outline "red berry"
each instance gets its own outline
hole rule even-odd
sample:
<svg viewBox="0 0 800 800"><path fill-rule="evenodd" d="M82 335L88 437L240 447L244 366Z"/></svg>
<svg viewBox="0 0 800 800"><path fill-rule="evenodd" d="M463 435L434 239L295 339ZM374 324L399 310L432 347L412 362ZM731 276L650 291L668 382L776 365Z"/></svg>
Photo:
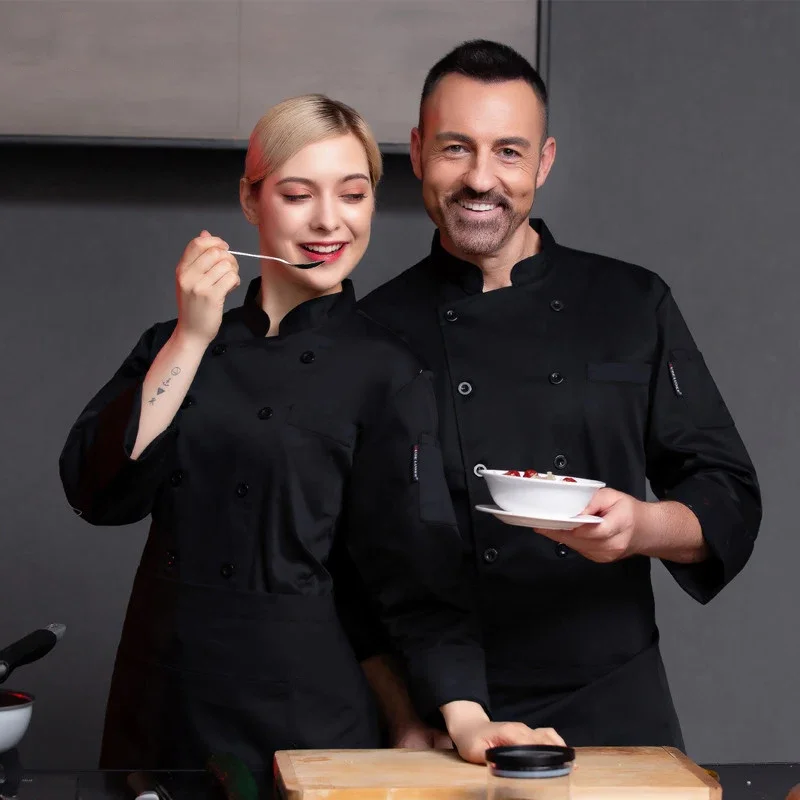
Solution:
<svg viewBox="0 0 800 800"><path fill-rule="evenodd" d="M520 476L520 472L515 470L509 470L504 473L504 475L512 476L516 476L518 477Z"/></svg>
<svg viewBox="0 0 800 800"><path fill-rule="evenodd" d="M575 479L571 477L564 477L562 481L562 482L577 483L576 479Z"/></svg>
<svg viewBox="0 0 800 800"><path fill-rule="evenodd" d="M538 475L538 471L529 469L524 471L523 477L529 478L534 477Z"/></svg>

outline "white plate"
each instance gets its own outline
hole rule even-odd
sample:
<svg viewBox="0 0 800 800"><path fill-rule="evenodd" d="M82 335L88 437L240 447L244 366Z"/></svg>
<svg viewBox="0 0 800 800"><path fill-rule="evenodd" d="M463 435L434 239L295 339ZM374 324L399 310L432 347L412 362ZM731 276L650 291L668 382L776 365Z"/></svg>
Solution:
<svg viewBox="0 0 800 800"><path fill-rule="evenodd" d="M491 514L507 524L525 527L552 530L572 530L584 524L596 524L602 522L602 517L587 515L582 515L570 517L564 516L539 514L535 516L530 516L517 514L503 510L495 505L476 505L476 510Z"/></svg>

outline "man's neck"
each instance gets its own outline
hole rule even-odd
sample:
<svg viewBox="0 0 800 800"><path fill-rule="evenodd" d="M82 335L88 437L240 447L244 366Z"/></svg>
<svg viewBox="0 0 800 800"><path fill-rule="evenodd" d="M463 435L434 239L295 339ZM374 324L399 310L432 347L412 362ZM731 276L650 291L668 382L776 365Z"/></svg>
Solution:
<svg viewBox="0 0 800 800"><path fill-rule="evenodd" d="M465 254L457 248L440 228L440 241L443 249L457 258L477 266L483 274L483 291L485 292L500 288L511 286L511 275L513 268L517 263L538 253L541 249L541 237L527 222L518 228L507 242L497 252L486 255Z"/></svg>

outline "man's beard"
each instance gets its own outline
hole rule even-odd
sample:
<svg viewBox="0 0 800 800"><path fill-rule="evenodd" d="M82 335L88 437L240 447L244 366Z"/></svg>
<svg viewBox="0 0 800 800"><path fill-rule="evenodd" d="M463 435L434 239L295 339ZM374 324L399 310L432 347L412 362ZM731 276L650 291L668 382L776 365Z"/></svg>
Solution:
<svg viewBox="0 0 800 800"><path fill-rule="evenodd" d="M443 226L448 237L456 248L466 255L484 256L499 252L521 225L527 222L528 214L516 211L505 197L493 192L481 194L462 189L446 200L443 209ZM474 203L485 203L499 206L501 213L491 212L494 218L485 220L477 219L465 221L460 212L459 201Z"/></svg>

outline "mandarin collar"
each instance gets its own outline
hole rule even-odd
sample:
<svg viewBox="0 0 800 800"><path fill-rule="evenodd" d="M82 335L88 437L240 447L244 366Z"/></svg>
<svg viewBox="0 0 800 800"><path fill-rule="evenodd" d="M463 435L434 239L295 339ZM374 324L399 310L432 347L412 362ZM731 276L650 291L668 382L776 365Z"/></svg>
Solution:
<svg viewBox="0 0 800 800"><path fill-rule="evenodd" d="M441 243L439 230L434 233L431 251L431 261L445 279L457 284L468 294L483 293L483 274L477 265L454 256L444 249ZM541 248L538 253L515 264L511 272L512 286L521 286L543 277L549 266L555 241L542 219L529 219L529 224L540 236Z"/></svg>
<svg viewBox="0 0 800 800"><path fill-rule="evenodd" d="M342 282L342 291L310 299L293 308L281 321L277 338L283 338L290 335L320 327L328 321L345 315L355 308L355 294L352 283L348 278ZM260 304L259 297L261 286L261 276L250 281L243 304L234 311L232 321L242 323L254 337L266 337L270 324L269 317Z"/></svg>

